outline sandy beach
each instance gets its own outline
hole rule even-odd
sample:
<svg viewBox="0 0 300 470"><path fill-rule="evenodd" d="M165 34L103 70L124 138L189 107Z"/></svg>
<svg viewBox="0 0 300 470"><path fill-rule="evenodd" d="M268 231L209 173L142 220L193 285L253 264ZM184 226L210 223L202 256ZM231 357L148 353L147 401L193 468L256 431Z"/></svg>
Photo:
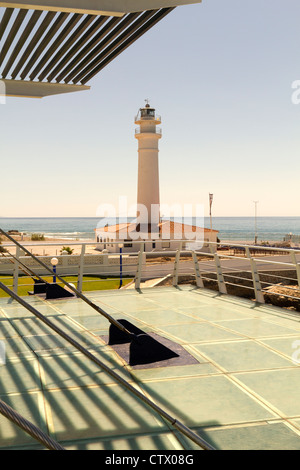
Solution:
<svg viewBox="0 0 300 470"><path fill-rule="evenodd" d="M89 239L83 239L73 240L54 238L46 238L42 241L32 241L30 236L11 234L12 237L26 247L29 251L38 256L59 256L63 247L70 247L73 251L73 255L80 255L81 251L82 243L87 243L85 253L88 254L96 254L100 252L96 248L95 240ZM224 245L255 245L253 240L223 240L220 242ZM8 240L7 242L3 236L1 238L2 244L8 251L14 255L16 251L15 245ZM283 242L269 241L269 245L273 246L280 245L283 247Z"/></svg>
<svg viewBox="0 0 300 470"><path fill-rule="evenodd" d="M56 256L61 254L60 252L63 247L70 247L73 251L73 255L78 255L81 253L81 249L82 243L87 243L90 244L86 246L86 254L93 254L97 253L96 248L95 240L83 239L74 240L70 240L54 238L46 238L42 241L32 241L30 236L24 236L16 235L12 234L11 236L17 241L23 245L31 252L35 255L44 256ZM1 240L2 244L10 253L15 254L16 249L14 244L11 241L7 240L7 242L2 235Z"/></svg>

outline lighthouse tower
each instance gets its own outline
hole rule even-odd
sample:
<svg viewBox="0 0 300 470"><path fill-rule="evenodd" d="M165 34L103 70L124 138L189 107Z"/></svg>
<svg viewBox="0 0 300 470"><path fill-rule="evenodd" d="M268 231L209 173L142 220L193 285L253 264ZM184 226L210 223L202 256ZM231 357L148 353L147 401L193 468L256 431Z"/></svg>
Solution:
<svg viewBox="0 0 300 470"><path fill-rule="evenodd" d="M146 100L146 106L140 109L135 119L135 124L140 126L135 131L135 136L138 141L138 177L137 200L137 212L138 224L137 231L154 234L158 232L158 225L160 221L160 206L159 179L158 142L162 135L161 129L156 126L161 123L161 117L156 115L155 111Z"/></svg>

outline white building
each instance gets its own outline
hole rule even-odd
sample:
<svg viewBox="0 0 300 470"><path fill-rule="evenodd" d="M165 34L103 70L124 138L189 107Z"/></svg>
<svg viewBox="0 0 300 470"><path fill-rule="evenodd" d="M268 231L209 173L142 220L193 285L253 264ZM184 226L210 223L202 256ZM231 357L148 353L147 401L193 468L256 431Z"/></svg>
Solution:
<svg viewBox="0 0 300 470"><path fill-rule="evenodd" d="M99 251L104 249L110 252L119 252L119 245L122 245L124 252L138 252L142 240L147 242L144 247L145 251L150 251L167 249L176 250L182 241L193 240L196 244L197 248L207 251L207 241L216 242L218 231L161 219L160 208L158 142L162 135L161 129L156 126L161 123L161 117L156 115L155 110L147 103L145 107L141 108L135 119L135 124L139 126L135 131L135 136L138 141L138 173L137 196L137 219L133 222L97 228L95 231L97 244Z"/></svg>

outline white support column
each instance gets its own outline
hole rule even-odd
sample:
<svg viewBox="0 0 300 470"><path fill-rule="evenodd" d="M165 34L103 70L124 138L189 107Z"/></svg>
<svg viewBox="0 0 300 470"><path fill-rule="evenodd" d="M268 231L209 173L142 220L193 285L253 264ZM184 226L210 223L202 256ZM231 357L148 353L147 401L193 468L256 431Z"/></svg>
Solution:
<svg viewBox="0 0 300 470"><path fill-rule="evenodd" d="M19 265L18 261L20 256L20 248L18 245L16 248L16 259L14 262L13 282L13 292L17 294L18 294L18 285L19 269Z"/></svg>
<svg viewBox="0 0 300 470"><path fill-rule="evenodd" d="M216 252L214 252L213 246L210 246L210 250L214 257L214 258L216 269L217 280L219 288L220 293L225 294L227 294L227 289L224 277L222 272L221 261L220 263L220 258Z"/></svg>
<svg viewBox="0 0 300 470"><path fill-rule="evenodd" d="M81 251L79 268L77 286L77 290L80 292L82 292L83 281L84 267L84 259L86 246L83 243Z"/></svg>
<svg viewBox="0 0 300 470"><path fill-rule="evenodd" d="M252 276L256 302L264 304L265 302L262 290L260 279L255 260L251 257L251 253L250 252L249 247L245 247L245 252L247 256L250 261Z"/></svg>
<svg viewBox="0 0 300 470"><path fill-rule="evenodd" d="M176 253L174 264L173 277L173 286L177 286L178 284L178 272L180 259L180 255L182 247L182 242L180 242L179 248Z"/></svg>
<svg viewBox="0 0 300 470"><path fill-rule="evenodd" d="M138 254L138 260L136 273L135 280L135 289L139 289L140 287L142 271L143 262L144 258L144 242L142 242L141 245L140 250Z"/></svg>
<svg viewBox="0 0 300 470"><path fill-rule="evenodd" d="M202 278L200 272L198 259L196 254L194 250L192 253L194 265L195 272L196 282L197 287L203 288L204 286Z"/></svg>

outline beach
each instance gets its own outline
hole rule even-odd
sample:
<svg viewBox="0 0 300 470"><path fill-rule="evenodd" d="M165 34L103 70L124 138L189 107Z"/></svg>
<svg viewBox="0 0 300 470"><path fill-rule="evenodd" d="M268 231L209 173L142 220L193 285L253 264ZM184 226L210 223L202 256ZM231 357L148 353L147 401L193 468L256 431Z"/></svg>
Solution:
<svg viewBox="0 0 300 470"><path fill-rule="evenodd" d="M22 235L18 235L12 234L11 236L33 254L39 256L58 256L63 247L69 247L73 250L72 254L77 255L81 255L82 243L87 243L85 253L88 254L96 254L96 247L95 240L89 239L67 240L63 238L46 238L42 241L32 241L30 236ZM12 241L6 240L2 235L2 246L6 248L11 254L16 254L16 248Z"/></svg>
<svg viewBox="0 0 300 470"><path fill-rule="evenodd" d="M86 244L85 249L85 254L99 254L99 251L96 249L97 245L93 239L86 239L88 238L73 240L67 240L64 238L46 238L42 241L32 241L30 236L24 235L13 235L11 236L33 254L37 256L59 256L63 247L68 247L73 250L72 255L81 255L82 244ZM254 245L254 240L221 240L222 246L249 245ZM2 246L6 248L8 252L14 255L16 254L16 248L12 241L6 241L2 235ZM267 242L271 246L288 248L290 245L275 240ZM258 243L259 246L262 243Z"/></svg>
<svg viewBox="0 0 300 470"><path fill-rule="evenodd" d="M86 242L86 254L100 253L95 248L95 227L102 226L109 221L96 218L0 218L0 227L6 231L14 231L11 235L31 252L40 256L58 256L63 246L70 247L77 256L81 253L81 244ZM253 217L214 217L213 222L213 228L219 231L218 237L223 245L253 245L255 238ZM291 233L300 235L300 217L268 217L258 218L257 227L257 236L258 244L265 245L274 245L281 244L286 235ZM209 219L195 220L191 218L186 218L183 223L209 227ZM44 237L44 241L32 241L32 234L38 234ZM15 255L15 248L12 243L7 247L11 253ZM2 244L8 243L2 235Z"/></svg>

